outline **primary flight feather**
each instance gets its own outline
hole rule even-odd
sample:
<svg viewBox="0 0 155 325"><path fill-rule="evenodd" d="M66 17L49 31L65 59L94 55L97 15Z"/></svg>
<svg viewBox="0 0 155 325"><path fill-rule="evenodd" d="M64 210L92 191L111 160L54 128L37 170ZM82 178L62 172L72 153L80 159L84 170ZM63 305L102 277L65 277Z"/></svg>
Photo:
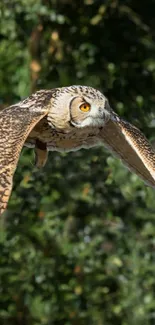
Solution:
<svg viewBox="0 0 155 325"><path fill-rule="evenodd" d="M0 114L0 215L5 210L11 192L13 177L18 161L21 150L24 145L35 148L36 160L36 164L39 168L44 165L47 159L47 155L49 150L66 151L78 150L82 148L89 148L98 145L103 144L122 160L124 164L141 177L150 186L155 187L155 153L151 146L143 134L136 127L120 118L111 108L106 97L99 91L91 87L83 86L70 86L56 89L39 91L17 104L4 109Z"/></svg>

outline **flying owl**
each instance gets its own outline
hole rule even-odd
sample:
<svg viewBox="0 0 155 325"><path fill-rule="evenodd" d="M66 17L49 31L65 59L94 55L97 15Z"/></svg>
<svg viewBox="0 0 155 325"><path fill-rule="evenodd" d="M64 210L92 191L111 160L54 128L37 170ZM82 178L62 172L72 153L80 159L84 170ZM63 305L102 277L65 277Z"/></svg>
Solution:
<svg viewBox="0 0 155 325"><path fill-rule="evenodd" d="M94 146L103 144L118 157L119 157L128 168L133 171L144 180L146 184L155 187L155 154L149 143L143 134L134 126L121 118L112 110L106 97L99 91L91 87L83 86L72 86L48 90L41 90L15 105L9 107L3 110L0 114L0 215L5 210L11 192L14 173L18 162L19 156L23 146L27 146L35 149L36 159L36 165L41 168L46 163L48 151L52 150L61 151L71 151L78 150L82 148L90 148Z"/></svg>

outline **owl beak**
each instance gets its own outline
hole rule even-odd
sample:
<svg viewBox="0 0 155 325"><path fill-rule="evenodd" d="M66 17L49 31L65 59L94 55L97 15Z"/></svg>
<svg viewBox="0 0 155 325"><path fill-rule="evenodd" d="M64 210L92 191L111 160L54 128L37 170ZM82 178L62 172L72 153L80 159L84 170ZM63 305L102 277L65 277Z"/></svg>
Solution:
<svg viewBox="0 0 155 325"><path fill-rule="evenodd" d="M107 99L106 99L104 103L104 106L102 106L99 108L100 116L101 119L105 121L104 122L108 120L109 120L111 113L112 110Z"/></svg>
<svg viewBox="0 0 155 325"><path fill-rule="evenodd" d="M112 111L111 110L111 108L107 99L106 98L104 106L104 110L106 110L108 112Z"/></svg>

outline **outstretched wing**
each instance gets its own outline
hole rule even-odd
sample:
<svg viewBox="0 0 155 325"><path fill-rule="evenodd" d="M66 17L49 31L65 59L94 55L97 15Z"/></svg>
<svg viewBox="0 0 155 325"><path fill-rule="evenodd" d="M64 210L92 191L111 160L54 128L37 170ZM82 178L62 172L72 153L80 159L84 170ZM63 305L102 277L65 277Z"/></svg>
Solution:
<svg viewBox="0 0 155 325"><path fill-rule="evenodd" d="M133 171L145 181L145 183L155 188L155 153L148 141L145 137L141 132L141 131L131 124L125 121L117 116L113 116L112 119L107 122L100 132L100 139L105 145L107 147L119 157L122 161L129 169Z"/></svg>
<svg viewBox="0 0 155 325"><path fill-rule="evenodd" d="M51 96L51 91L39 91L33 95L16 105L11 106L3 110L0 114L0 216L5 209L11 192L13 176L17 165L20 153L24 143L30 132L39 121L48 113L48 109Z"/></svg>

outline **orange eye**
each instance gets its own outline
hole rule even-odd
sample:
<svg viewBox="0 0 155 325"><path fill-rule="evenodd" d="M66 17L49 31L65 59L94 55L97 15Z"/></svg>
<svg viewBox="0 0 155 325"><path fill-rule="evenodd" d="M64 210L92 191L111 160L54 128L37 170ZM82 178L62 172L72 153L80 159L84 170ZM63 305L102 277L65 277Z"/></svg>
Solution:
<svg viewBox="0 0 155 325"><path fill-rule="evenodd" d="M79 107L81 111L86 112L88 112L90 110L91 106L89 103L83 103L83 104L79 106L81 107Z"/></svg>

